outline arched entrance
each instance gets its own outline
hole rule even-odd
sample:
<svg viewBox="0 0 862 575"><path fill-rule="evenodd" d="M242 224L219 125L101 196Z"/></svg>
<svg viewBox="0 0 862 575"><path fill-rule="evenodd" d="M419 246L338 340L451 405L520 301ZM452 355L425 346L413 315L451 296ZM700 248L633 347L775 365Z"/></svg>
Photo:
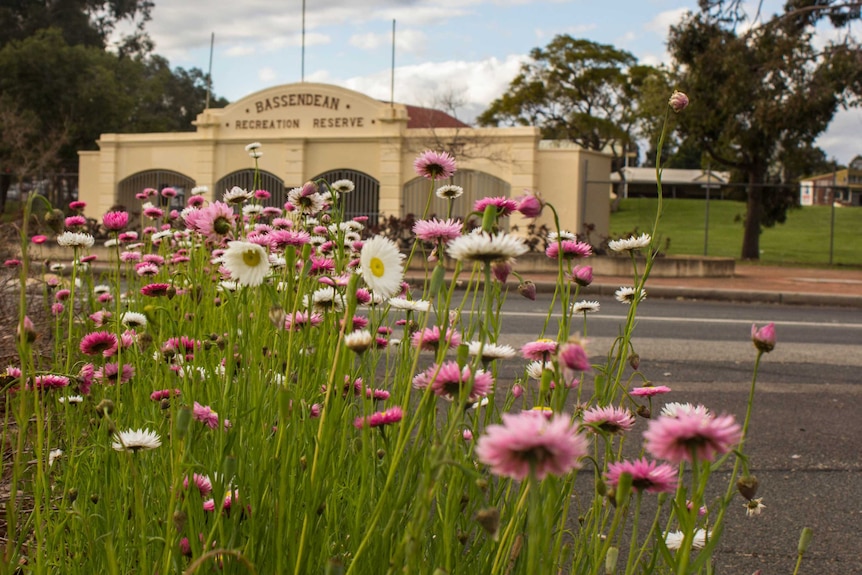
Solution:
<svg viewBox="0 0 862 575"><path fill-rule="evenodd" d="M379 192L380 184L378 180L366 173L350 169L335 169L317 175L311 180L316 181L322 179L330 184L338 180L345 179L352 181L355 187L354 191L343 195L345 212L344 217L348 219L358 216L368 216L367 225L372 226L377 225L379 213Z"/></svg>
<svg viewBox="0 0 862 575"><path fill-rule="evenodd" d="M244 169L227 174L216 182L213 198L219 201L224 193L236 186L246 190L253 190L260 189L268 191L271 195L270 199L263 202L264 205L282 207L286 201L285 186L283 180L271 173L263 170L256 171L259 179L255 180L255 169Z"/></svg>
<svg viewBox="0 0 862 575"><path fill-rule="evenodd" d="M152 169L135 173L125 178L118 183L115 198L116 204L123 207L131 213L140 213L141 201L134 196L147 188L153 188L160 191L168 187L174 188L178 194L173 198L154 197L148 200L154 204L159 203L160 208L181 209L185 206L185 198L189 191L196 185L194 180L178 172L167 170Z"/></svg>
<svg viewBox="0 0 862 575"><path fill-rule="evenodd" d="M451 184L461 186L465 193L454 201L452 217L463 219L470 213L476 200L486 197L510 197L511 185L507 182L490 174L474 170L459 170L448 181L436 182L432 191L430 181L422 177L418 177L408 182L403 188L402 209L402 217L412 214L417 219L422 217L428 197L429 191L433 194L436 189L444 185ZM434 195L428 213L428 217L435 216L442 219L446 217L448 206L448 200L441 199Z"/></svg>

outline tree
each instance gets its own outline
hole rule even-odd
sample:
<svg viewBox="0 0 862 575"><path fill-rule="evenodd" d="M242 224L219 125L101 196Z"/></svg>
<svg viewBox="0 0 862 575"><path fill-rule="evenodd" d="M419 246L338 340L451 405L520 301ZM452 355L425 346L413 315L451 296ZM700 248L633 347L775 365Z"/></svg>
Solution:
<svg viewBox="0 0 862 575"><path fill-rule="evenodd" d="M197 69L171 71L167 60L158 56L134 57L119 55L94 46L67 44L60 30L50 29L40 31L25 40L11 42L0 50L0 92L21 110L28 110L40 117L43 127L65 126L68 131L68 137L60 155L67 165L76 165L78 150L94 149L100 134L114 132L148 132L194 130L191 122L204 108L206 97L206 76ZM224 99L216 99L214 105L224 105Z"/></svg>
<svg viewBox="0 0 862 575"><path fill-rule="evenodd" d="M126 50L139 48L152 47L144 39L143 26L150 18L150 13L154 3L150 0L53 0L49 2L42 0L17 0L13 2L4 2L0 9L0 48L15 40L23 40L32 36L40 30L55 28L61 31L61 35L69 45L81 45L106 48L109 37L120 21L133 21L135 31L120 42L121 47L125 46Z"/></svg>
<svg viewBox="0 0 862 575"><path fill-rule="evenodd" d="M11 99L5 96L0 96L0 133L4 134L0 142L0 165L10 166L3 171L8 170L6 180L0 187L0 214L5 212L9 184L14 177L20 191L25 178L42 174L46 170L54 168L59 162L59 152L67 139L67 130L65 126L53 126L46 129L37 115L31 111L19 109Z"/></svg>
<svg viewBox="0 0 862 575"><path fill-rule="evenodd" d="M624 146L634 146L643 120L638 108L640 91L663 73L658 69L637 64L636 58L628 52L609 46L561 34L554 38L545 49L536 48L531 51L529 61L523 65L520 73L510 84L508 92L491 103L490 107L476 119L483 126L514 125L532 125L540 127L544 138L570 140L589 150L611 151L617 160Z"/></svg>
<svg viewBox="0 0 862 575"><path fill-rule="evenodd" d="M767 194L764 185L800 171L805 162L817 163L813 142L828 126L839 106L857 105L862 88L862 52L851 36L826 42L819 50L814 44L814 27L825 18L840 26L859 17L859 2L851 2L855 9L846 9L848 3L831 0L788 0L784 12L739 34L736 29L745 17L738 1L701 0L701 12L687 15L679 24L671 28L668 47L679 69L679 87L689 95L692 103L679 118L682 137L697 143L714 162L739 174L747 186L747 208L741 257L745 259L759 259L759 237L762 227L785 221L787 208L795 201L790 193Z"/></svg>

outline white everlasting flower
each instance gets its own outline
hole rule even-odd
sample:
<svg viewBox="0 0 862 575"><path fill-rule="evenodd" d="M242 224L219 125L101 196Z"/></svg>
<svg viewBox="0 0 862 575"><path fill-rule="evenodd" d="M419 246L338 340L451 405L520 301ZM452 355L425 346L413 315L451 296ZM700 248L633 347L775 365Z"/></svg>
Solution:
<svg viewBox="0 0 862 575"><path fill-rule="evenodd" d="M245 147L245 151L248 152L259 149L261 147L261 143L259 142L254 142L247 144Z"/></svg>
<svg viewBox="0 0 862 575"><path fill-rule="evenodd" d="M374 293L384 298L389 298L400 292L403 278L402 260L404 256L393 241L383 236L378 235L365 242L360 253L360 265L364 282Z"/></svg>
<svg viewBox="0 0 862 575"><path fill-rule="evenodd" d="M492 343L486 343L482 349L482 360L489 361L499 359L507 359L516 356L516 350L508 345L500 345ZM479 341L472 341L468 343L468 353L472 356L478 356L481 343Z"/></svg>
<svg viewBox="0 0 862 575"><path fill-rule="evenodd" d="M751 516L760 515L762 511L766 506L762 502L762 498L757 498L746 502L745 504L746 510L746 515L750 517Z"/></svg>
<svg viewBox="0 0 862 575"><path fill-rule="evenodd" d="M190 195L201 195L206 194L210 191L209 190L208 186L202 185L201 186L197 186L193 187L190 191Z"/></svg>
<svg viewBox="0 0 862 575"><path fill-rule="evenodd" d="M526 372L529 377L536 380L541 380L543 371L547 370L554 371L554 366L552 362L533 361L526 366Z"/></svg>
<svg viewBox="0 0 862 575"><path fill-rule="evenodd" d="M223 202L230 204L237 204L246 202L253 197L253 193L237 186L233 186L230 190L225 191L223 198Z"/></svg>
<svg viewBox="0 0 862 575"><path fill-rule="evenodd" d="M54 449L49 452L48 459L48 463L49 467L53 466L55 460L63 456L63 451L60 449Z"/></svg>
<svg viewBox="0 0 862 575"><path fill-rule="evenodd" d="M123 314L121 318L121 322L125 325L132 328L143 327L147 325L147 319L145 315L137 312L128 311Z"/></svg>
<svg viewBox="0 0 862 575"><path fill-rule="evenodd" d="M572 306L572 313L588 313L586 312L594 313L600 311L600 305L598 301L588 301L585 300L576 302Z"/></svg>
<svg viewBox="0 0 862 575"><path fill-rule="evenodd" d="M577 241L577 235L567 230L560 230L560 232L553 231L548 233L547 238L548 243L552 243L559 242L560 240Z"/></svg>
<svg viewBox="0 0 862 575"><path fill-rule="evenodd" d="M319 247L327 241L328 241L326 237L318 235L313 235L309 238L308 242L311 246L315 247Z"/></svg>
<svg viewBox="0 0 862 575"><path fill-rule="evenodd" d="M58 398L59 403L67 403L71 405L79 404L83 402L83 397L80 395L74 395L70 396L63 396Z"/></svg>
<svg viewBox="0 0 862 575"><path fill-rule="evenodd" d="M455 199L461 196L464 192L462 186L452 185L444 185L437 189L435 193L438 198L445 199Z"/></svg>
<svg viewBox="0 0 862 575"><path fill-rule="evenodd" d="M330 286L325 286L314 291L309 298L309 295L304 296L304 305L307 309L312 307L321 310L325 310L342 311L344 308L345 300L343 295Z"/></svg>
<svg viewBox="0 0 862 575"><path fill-rule="evenodd" d="M305 214L314 214L321 211L324 207L325 201L323 197L319 192L303 193L303 187L298 187L288 191L288 202L294 206L301 212Z"/></svg>
<svg viewBox="0 0 862 575"><path fill-rule="evenodd" d="M249 152L249 156L254 159L258 159L258 158L262 157L263 153L262 151L258 150L253 150Z"/></svg>
<svg viewBox="0 0 862 575"><path fill-rule="evenodd" d="M476 261L486 263L510 260L526 253L529 249L521 238L503 232L492 235L486 232L479 232L457 237L448 244L447 251L452 258L461 261Z"/></svg>
<svg viewBox="0 0 862 575"><path fill-rule="evenodd" d="M646 291L640 290L636 295L635 289L631 287L622 287L615 291L615 298L620 302L626 304L630 304L635 301L640 302L646 298Z"/></svg>
<svg viewBox="0 0 862 575"><path fill-rule="evenodd" d="M278 269L284 268L286 265L286 258L283 257L277 254L270 254L269 257L270 266L273 268Z"/></svg>
<svg viewBox="0 0 862 575"><path fill-rule="evenodd" d="M238 289L239 285L237 281L233 280L224 280L219 282L218 286L220 290L225 291L234 292Z"/></svg>
<svg viewBox="0 0 862 575"><path fill-rule="evenodd" d="M115 247L120 244L119 243L117 239L118 238L111 238L107 240L106 240L103 245L107 248Z"/></svg>
<svg viewBox="0 0 862 575"><path fill-rule="evenodd" d="M665 543L669 550L679 550L683 542L684 534L679 531L673 531L665 534ZM703 529L697 529L694 533L691 544L693 549L701 549L706 544L706 540L709 534Z"/></svg>
<svg viewBox="0 0 862 575"><path fill-rule="evenodd" d="M156 432L142 429L121 431L115 435L116 441L112 443L112 449L119 451L130 451L134 453L144 450L149 450L157 448L161 445L161 440L159 436Z"/></svg>
<svg viewBox="0 0 862 575"><path fill-rule="evenodd" d="M173 230L164 230L154 233L151 237L151 241L156 244L160 242L162 239L169 238L173 237Z"/></svg>
<svg viewBox="0 0 862 575"><path fill-rule="evenodd" d="M59 263L52 263L49 268L51 272L59 272L63 271L66 267L65 264Z"/></svg>
<svg viewBox="0 0 862 575"><path fill-rule="evenodd" d="M423 313L431 310L431 302L427 300L408 300L405 298L399 297L389 298L388 303L391 309L395 309L407 311L411 311Z"/></svg>
<svg viewBox="0 0 862 575"><path fill-rule="evenodd" d="M367 330L356 330L344 336L344 342L347 347L356 353L362 353L369 349L374 341L372 334Z"/></svg>
<svg viewBox="0 0 862 575"><path fill-rule="evenodd" d="M230 272L231 276L239 285L248 286L258 286L262 284L270 269L270 264L265 248L255 243L239 241L232 241L228 243L228 248L221 257L223 264Z"/></svg>
<svg viewBox="0 0 862 575"><path fill-rule="evenodd" d="M339 193L348 193L354 191L355 187L354 183L348 179L342 179L331 183L329 187Z"/></svg>
<svg viewBox="0 0 862 575"><path fill-rule="evenodd" d="M619 252L632 251L643 248L648 247L651 241L651 237L645 233L637 237L633 236L625 239L613 240L609 242L608 246L612 251Z"/></svg>
<svg viewBox="0 0 862 575"><path fill-rule="evenodd" d="M248 216L259 215L263 212L264 208L261 204L250 204L243 206L242 211L244 215Z"/></svg>
<svg viewBox="0 0 862 575"><path fill-rule="evenodd" d="M94 242L94 239L92 235L86 233L72 232L66 231L57 237L57 241L60 246L77 248L80 247L84 247L88 248L93 246Z"/></svg>

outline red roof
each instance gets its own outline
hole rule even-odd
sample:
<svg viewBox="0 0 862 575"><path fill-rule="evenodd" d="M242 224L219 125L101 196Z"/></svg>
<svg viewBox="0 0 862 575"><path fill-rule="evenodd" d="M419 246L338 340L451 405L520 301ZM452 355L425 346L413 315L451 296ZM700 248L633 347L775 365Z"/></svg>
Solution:
<svg viewBox="0 0 862 575"><path fill-rule="evenodd" d="M434 109L415 106L410 105L406 105L408 116L408 123L407 128L412 129L445 128L469 128L469 125L442 111Z"/></svg>

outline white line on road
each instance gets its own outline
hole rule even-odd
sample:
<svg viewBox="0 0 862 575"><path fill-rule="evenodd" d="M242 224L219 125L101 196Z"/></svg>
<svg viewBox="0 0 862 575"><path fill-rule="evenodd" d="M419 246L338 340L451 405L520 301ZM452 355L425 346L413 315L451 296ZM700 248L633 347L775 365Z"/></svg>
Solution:
<svg viewBox="0 0 862 575"><path fill-rule="evenodd" d="M670 317L650 317L638 316L637 321L642 322L646 321L684 323L697 323L702 324L706 323L736 325L751 325L753 320L737 319L714 318ZM852 329L862 329L862 323L830 323L795 321L775 321L776 326L785 326ZM509 316L543 318L547 317L547 313L535 312L514 312L504 311L502 315ZM586 318L606 320L625 321L627 316L618 316L602 314L589 314ZM769 319L753 322L759 325L769 323ZM551 318L561 318L562 314L554 313ZM580 313L575 320L580 321Z"/></svg>

